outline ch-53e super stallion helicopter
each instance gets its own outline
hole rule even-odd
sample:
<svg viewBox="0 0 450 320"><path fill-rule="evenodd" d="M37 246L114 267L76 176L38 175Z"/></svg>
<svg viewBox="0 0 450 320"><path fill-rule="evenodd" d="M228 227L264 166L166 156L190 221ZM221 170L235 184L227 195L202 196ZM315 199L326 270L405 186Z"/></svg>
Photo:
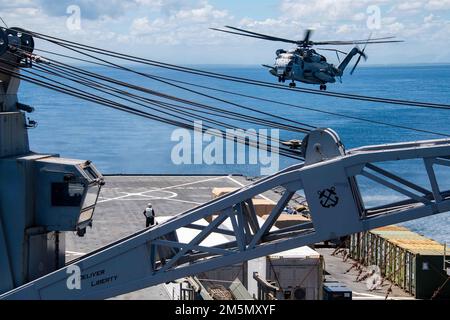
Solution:
<svg viewBox="0 0 450 320"><path fill-rule="evenodd" d="M276 52L276 58L274 66L266 65L262 66L269 68L270 73L278 78L278 81L283 83L287 80L291 80L289 87L296 87L295 81L298 81L309 84L316 84L320 85L320 90L326 90L326 83L335 83L338 76L340 82L345 69L355 55L359 55L357 60L350 73L352 75L362 57L366 60L367 58L365 51L367 44L391 43L396 42L404 42L399 40L388 40L396 37L370 38L362 40L342 41L310 41L312 30L307 30L303 40L292 40L263 34L229 26L224 27L235 31L211 28L213 30L265 40L283 42L295 44L297 47L287 51L279 48ZM340 63L339 67L327 62L326 58L311 47L315 46L321 46L324 45L356 45L349 53L332 48L316 48L319 50L334 51L336 54ZM344 59L340 61L339 53L346 55ZM364 43L364 47L361 51L357 45Z"/></svg>

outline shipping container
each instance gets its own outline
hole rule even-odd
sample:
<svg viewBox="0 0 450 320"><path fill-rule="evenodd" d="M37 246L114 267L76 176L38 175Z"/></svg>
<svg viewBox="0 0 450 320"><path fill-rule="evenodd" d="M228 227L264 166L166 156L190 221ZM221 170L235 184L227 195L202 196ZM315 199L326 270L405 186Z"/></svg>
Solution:
<svg viewBox="0 0 450 320"><path fill-rule="evenodd" d="M394 225L380 228L365 232L352 235L349 249L351 258L366 266L377 265L382 276L412 295L419 299L450 299L450 281L444 267L445 255L445 246L433 240L429 239L411 231L404 227Z"/></svg>

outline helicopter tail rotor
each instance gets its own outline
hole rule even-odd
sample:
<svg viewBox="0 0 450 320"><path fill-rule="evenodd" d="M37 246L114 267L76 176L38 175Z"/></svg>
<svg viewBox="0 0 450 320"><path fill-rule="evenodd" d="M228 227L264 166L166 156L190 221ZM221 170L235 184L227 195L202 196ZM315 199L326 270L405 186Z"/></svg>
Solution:
<svg viewBox="0 0 450 320"><path fill-rule="evenodd" d="M361 59L362 56L366 62L367 58L367 55L364 53L365 47L361 52L358 48L358 52L359 56L355 64L350 72L351 76L353 74Z"/></svg>
<svg viewBox="0 0 450 320"><path fill-rule="evenodd" d="M357 60L350 73L352 75L354 72L361 59L362 56L366 62L367 58L367 55L365 54L365 50L367 46L367 45L370 41L372 34L370 34L368 39L364 46L362 51L361 51L358 49L359 56Z"/></svg>

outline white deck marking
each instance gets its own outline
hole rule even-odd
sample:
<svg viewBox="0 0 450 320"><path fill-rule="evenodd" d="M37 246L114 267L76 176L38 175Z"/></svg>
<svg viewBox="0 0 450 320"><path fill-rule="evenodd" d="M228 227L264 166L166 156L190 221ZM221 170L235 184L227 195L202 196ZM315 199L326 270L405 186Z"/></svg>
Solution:
<svg viewBox="0 0 450 320"><path fill-rule="evenodd" d="M81 256L85 255L87 253L83 253L74 251L70 251L66 250L65 253L68 254L74 255Z"/></svg>
<svg viewBox="0 0 450 320"><path fill-rule="evenodd" d="M157 191L161 191L189 185L205 182L217 180L222 179L227 177L225 176L221 176L219 177L210 178L206 179L177 185L167 187L152 189L141 192L138 194L141 196L147 197L147 196L143 194ZM126 195L110 198L104 200L98 201L98 203L102 203L111 201L116 200L120 200L126 198L130 196L131 195L127 194Z"/></svg>
<svg viewBox="0 0 450 320"><path fill-rule="evenodd" d="M163 199L166 200L178 202L181 202L193 204L198 205L202 205L203 203L193 201L185 200L178 199L172 198L168 198L170 199Z"/></svg>

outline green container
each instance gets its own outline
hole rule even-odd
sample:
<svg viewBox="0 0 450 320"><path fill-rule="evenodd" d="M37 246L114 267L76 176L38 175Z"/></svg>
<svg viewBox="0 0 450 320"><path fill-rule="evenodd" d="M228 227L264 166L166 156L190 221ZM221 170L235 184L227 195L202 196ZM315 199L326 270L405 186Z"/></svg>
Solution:
<svg viewBox="0 0 450 320"><path fill-rule="evenodd" d="M419 299L450 299L450 281L449 277L444 269L444 255L445 249L443 245L431 239L426 238L403 227L395 226L387 226L351 236L350 248L349 251L352 258L367 266L376 265L380 268L382 276L386 278L405 291ZM447 256L446 261L450 258Z"/></svg>

